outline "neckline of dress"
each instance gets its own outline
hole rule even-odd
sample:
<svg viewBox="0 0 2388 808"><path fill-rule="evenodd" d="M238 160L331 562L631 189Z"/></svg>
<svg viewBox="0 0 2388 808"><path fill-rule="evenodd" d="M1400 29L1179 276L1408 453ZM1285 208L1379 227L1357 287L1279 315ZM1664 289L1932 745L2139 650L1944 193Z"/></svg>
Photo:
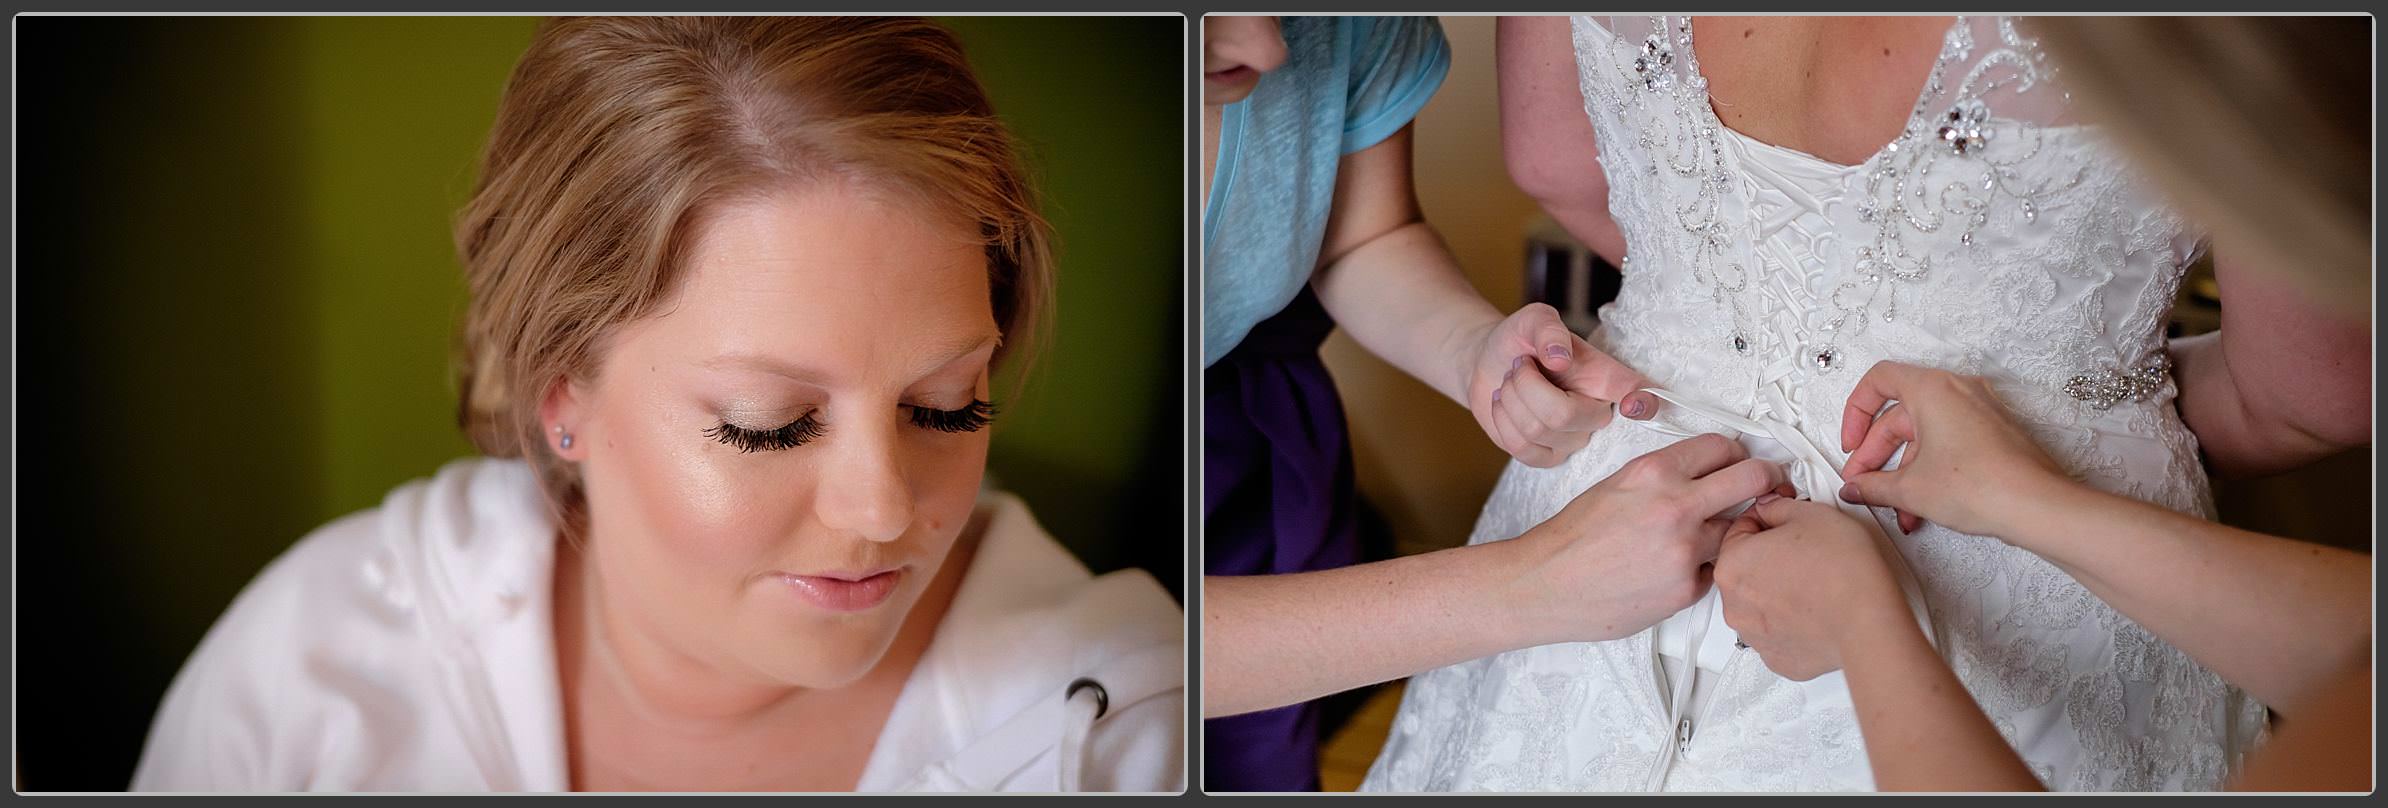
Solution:
<svg viewBox="0 0 2388 808"><path fill-rule="evenodd" d="M1896 152L1900 144L1919 131L1919 123L1927 106L1939 89L1937 79L1950 61L1953 43L1951 34L1959 27L1967 24L1966 16L1953 16L1948 28L1943 29L1940 48L1918 91L1910 111L1898 134L1872 151L1863 161L1851 164L1842 164L1799 149L1772 143L1740 131L1726 124L1716 112L1712 95L1707 91L1708 81L1701 69L1690 16L1683 17L1681 28L1686 69L1701 97L1700 107L1709 124L1748 143L1794 154L1843 172L1850 172L1864 169Z"/></svg>

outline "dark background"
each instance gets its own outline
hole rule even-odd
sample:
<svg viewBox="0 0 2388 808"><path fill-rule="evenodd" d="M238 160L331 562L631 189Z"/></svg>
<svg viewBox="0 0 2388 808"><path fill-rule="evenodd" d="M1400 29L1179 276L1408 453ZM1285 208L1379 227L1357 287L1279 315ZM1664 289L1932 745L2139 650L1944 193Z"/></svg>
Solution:
<svg viewBox="0 0 2388 808"><path fill-rule="evenodd" d="M19 529L16 550L18 788L26 790L120 790L127 785L153 710L178 666L241 586L294 540L338 515L374 506L389 489L472 451L455 427L449 350L465 292L448 236L507 75L536 23L526 18L21 18L17 19ZM1181 18L952 18L999 110L1026 142L1060 240L1059 290L1052 344L996 433L990 478L1025 497L1044 524L1097 570L1142 566L1183 598L1181 335L1183 22Z"/></svg>

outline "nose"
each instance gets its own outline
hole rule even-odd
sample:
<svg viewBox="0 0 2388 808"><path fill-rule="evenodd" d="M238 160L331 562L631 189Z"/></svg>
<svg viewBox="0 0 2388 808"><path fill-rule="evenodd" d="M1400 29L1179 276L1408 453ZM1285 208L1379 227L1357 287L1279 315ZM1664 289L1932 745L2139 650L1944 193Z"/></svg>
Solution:
<svg viewBox="0 0 2388 808"><path fill-rule="evenodd" d="M1288 57L1278 18L1271 16L1240 16L1206 15L1204 19L1206 39L1206 57L1235 61L1260 73L1270 72L1282 66Z"/></svg>
<svg viewBox="0 0 2388 808"><path fill-rule="evenodd" d="M1250 66L1260 73L1269 73L1283 66L1289 55L1282 34L1279 18L1271 16L1258 19L1252 37L1251 52L1248 58Z"/></svg>
<svg viewBox="0 0 2388 808"><path fill-rule="evenodd" d="M872 542L896 541L908 530L913 518L912 499L894 424L872 424L867 428L847 430L831 465L822 469L816 501L817 518L829 529L850 533Z"/></svg>

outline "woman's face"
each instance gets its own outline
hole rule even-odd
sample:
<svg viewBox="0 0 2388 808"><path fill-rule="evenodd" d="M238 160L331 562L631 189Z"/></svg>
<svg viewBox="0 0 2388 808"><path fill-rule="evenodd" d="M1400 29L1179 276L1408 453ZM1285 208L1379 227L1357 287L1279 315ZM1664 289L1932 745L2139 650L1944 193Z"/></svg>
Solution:
<svg viewBox="0 0 2388 808"><path fill-rule="evenodd" d="M1263 74L1281 67L1288 57L1277 17L1205 15L1203 19L1204 37L1204 71L1203 102L1208 105L1222 105L1234 103L1248 96Z"/></svg>
<svg viewBox="0 0 2388 808"><path fill-rule="evenodd" d="M990 361L998 343L984 250L963 227L848 183L830 183L719 207L703 220L675 296L660 313L617 330L592 381L559 386L546 415L576 438L565 458L580 463L590 514L589 556L597 594L610 622L694 663L762 683L819 688L849 684L873 668L942 564L973 509L986 459Z"/></svg>

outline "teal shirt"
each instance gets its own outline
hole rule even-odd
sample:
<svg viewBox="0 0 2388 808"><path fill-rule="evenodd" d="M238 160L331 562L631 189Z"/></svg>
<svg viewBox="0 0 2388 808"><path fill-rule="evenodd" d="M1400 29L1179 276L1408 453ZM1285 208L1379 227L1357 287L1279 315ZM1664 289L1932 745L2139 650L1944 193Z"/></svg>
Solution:
<svg viewBox="0 0 2388 808"><path fill-rule="evenodd" d="M1256 324L1285 308L1308 282L1318 259L1341 157L1378 144L1409 123L1441 84L1449 69L1449 46L1434 17L1284 17L1281 26L1289 57L1283 66L1263 75L1248 98L1222 108L1217 157L1204 220L1204 367L1208 367L1231 351Z"/></svg>

